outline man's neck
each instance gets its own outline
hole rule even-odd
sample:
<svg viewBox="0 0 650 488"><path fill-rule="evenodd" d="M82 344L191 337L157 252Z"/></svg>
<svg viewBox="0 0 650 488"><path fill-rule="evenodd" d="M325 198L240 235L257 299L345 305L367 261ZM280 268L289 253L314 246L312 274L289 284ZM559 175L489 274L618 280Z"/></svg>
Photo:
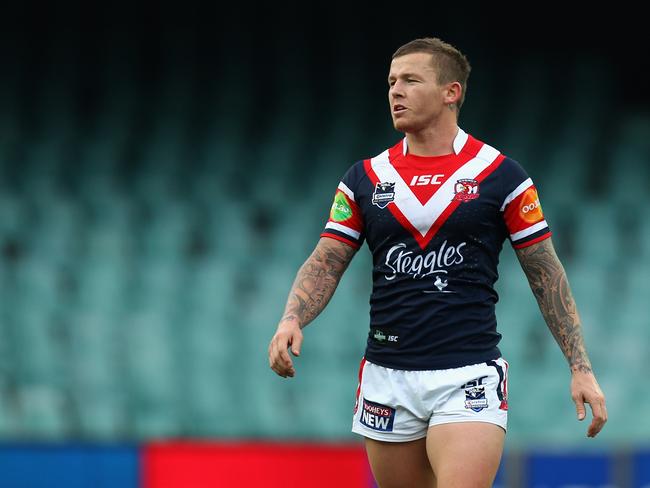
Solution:
<svg viewBox="0 0 650 488"><path fill-rule="evenodd" d="M406 134L408 149L408 153L420 156L439 156L454 153L453 143L459 129L455 122L452 124L447 124L430 128L419 132Z"/></svg>

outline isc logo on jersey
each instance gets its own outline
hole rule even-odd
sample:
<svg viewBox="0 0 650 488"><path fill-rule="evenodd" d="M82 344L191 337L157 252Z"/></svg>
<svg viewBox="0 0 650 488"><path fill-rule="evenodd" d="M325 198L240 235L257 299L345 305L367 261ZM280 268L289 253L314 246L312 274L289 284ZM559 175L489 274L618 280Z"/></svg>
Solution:
<svg viewBox="0 0 650 488"><path fill-rule="evenodd" d="M543 220L543 215L541 206L536 189L534 187L530 187L524 194L521 199L519 215L526 223L535 223Z"/></svg>
<svg viewBox="0 0 650 488"><path fill-rule="evenodd" d="M414 176L408 186L418 186L435 185L439 185L443 183L439 179L444 178L445 174L437 174L435 175L424 175Z"/></svg>

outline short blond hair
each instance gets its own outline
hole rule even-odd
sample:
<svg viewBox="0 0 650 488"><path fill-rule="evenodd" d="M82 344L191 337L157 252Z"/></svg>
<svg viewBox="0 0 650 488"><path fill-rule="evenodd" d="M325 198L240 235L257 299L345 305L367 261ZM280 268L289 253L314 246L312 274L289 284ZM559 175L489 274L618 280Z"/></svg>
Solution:
<svg viewBox="0 0 650 488"><path fill-rule="evenodd" d="M470 64L465 55L456 48L450 44L445 42L438 38L420 38L409 42L396 50L392 57L392 59L409 54L416 53L428 53L432 55L432 63L437 73L437 80L439 85L455 82L460 82L462 89L461 98L456 102L459 110L464 101L467 90L467 84L471 68Z"/></svg>

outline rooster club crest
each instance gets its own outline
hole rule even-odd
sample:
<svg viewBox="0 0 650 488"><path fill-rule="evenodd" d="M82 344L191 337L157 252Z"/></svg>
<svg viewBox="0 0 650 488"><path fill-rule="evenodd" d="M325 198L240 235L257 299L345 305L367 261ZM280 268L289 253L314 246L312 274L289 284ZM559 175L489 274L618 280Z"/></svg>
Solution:
<svg viewBox="0 0 650 488"><path fill-rule="evenodd" d="M386 208L390 202L393 202L395 197L395 183L379 182L375 184L372 200L372 204L377 206L382 209Z"/></svg>
<svg viewBox="0 0 650 488"><path fill-rule="evenodd" d="M454 191L455 195L453 199L454 201L458 201L465 202L475 199L479 197L479 183L474 179L458 179L454 186Z"/></svg>

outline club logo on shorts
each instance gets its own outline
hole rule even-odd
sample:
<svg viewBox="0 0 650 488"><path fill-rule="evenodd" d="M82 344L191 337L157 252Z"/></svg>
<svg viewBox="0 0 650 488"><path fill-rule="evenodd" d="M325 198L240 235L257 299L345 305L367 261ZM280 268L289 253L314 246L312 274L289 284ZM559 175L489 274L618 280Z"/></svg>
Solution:
<svg viewBox="0 0 650 488"><path fill-rule="evenodd" d="M473 179L458 179L454 186L454 192L455 194L453 200L456 201L467 202L467 201L475 199L479 197L479 184L477 180Z"/></svg>
<svg viewBox="0 0 650 488"><path fill-rule="evenodd" d="M488 407L488 402L485 393L485 386L483 382L488 376L482 376L478 378L468 382L460 387L465 390L465 408L478 412Z"/></svg>
<svg viewBox="0 0 650 488"><path fill-rule="evenodd" d="M377 206L382 209L386 208L389 203L394 201L395 195L395 183L382 182L378 182L375 186L372 199L372 204Z"/></svg>
<svg viewBox="0 0 650 488"><path fill-rule="evenodd" d="M472 387L465 390L466 399L465 402L465 408L478 412L488 407L487 399L485 396L485 386L478 386L476 387Z"/></svg>
<svg viewBox="0 0 650 488"><path fill-rule="evenodd" d="M386 432L392 432L395 414L395 409L384 405L369 401L363 398L363 406L360 421L364 426L377 431Z"/></svg>

